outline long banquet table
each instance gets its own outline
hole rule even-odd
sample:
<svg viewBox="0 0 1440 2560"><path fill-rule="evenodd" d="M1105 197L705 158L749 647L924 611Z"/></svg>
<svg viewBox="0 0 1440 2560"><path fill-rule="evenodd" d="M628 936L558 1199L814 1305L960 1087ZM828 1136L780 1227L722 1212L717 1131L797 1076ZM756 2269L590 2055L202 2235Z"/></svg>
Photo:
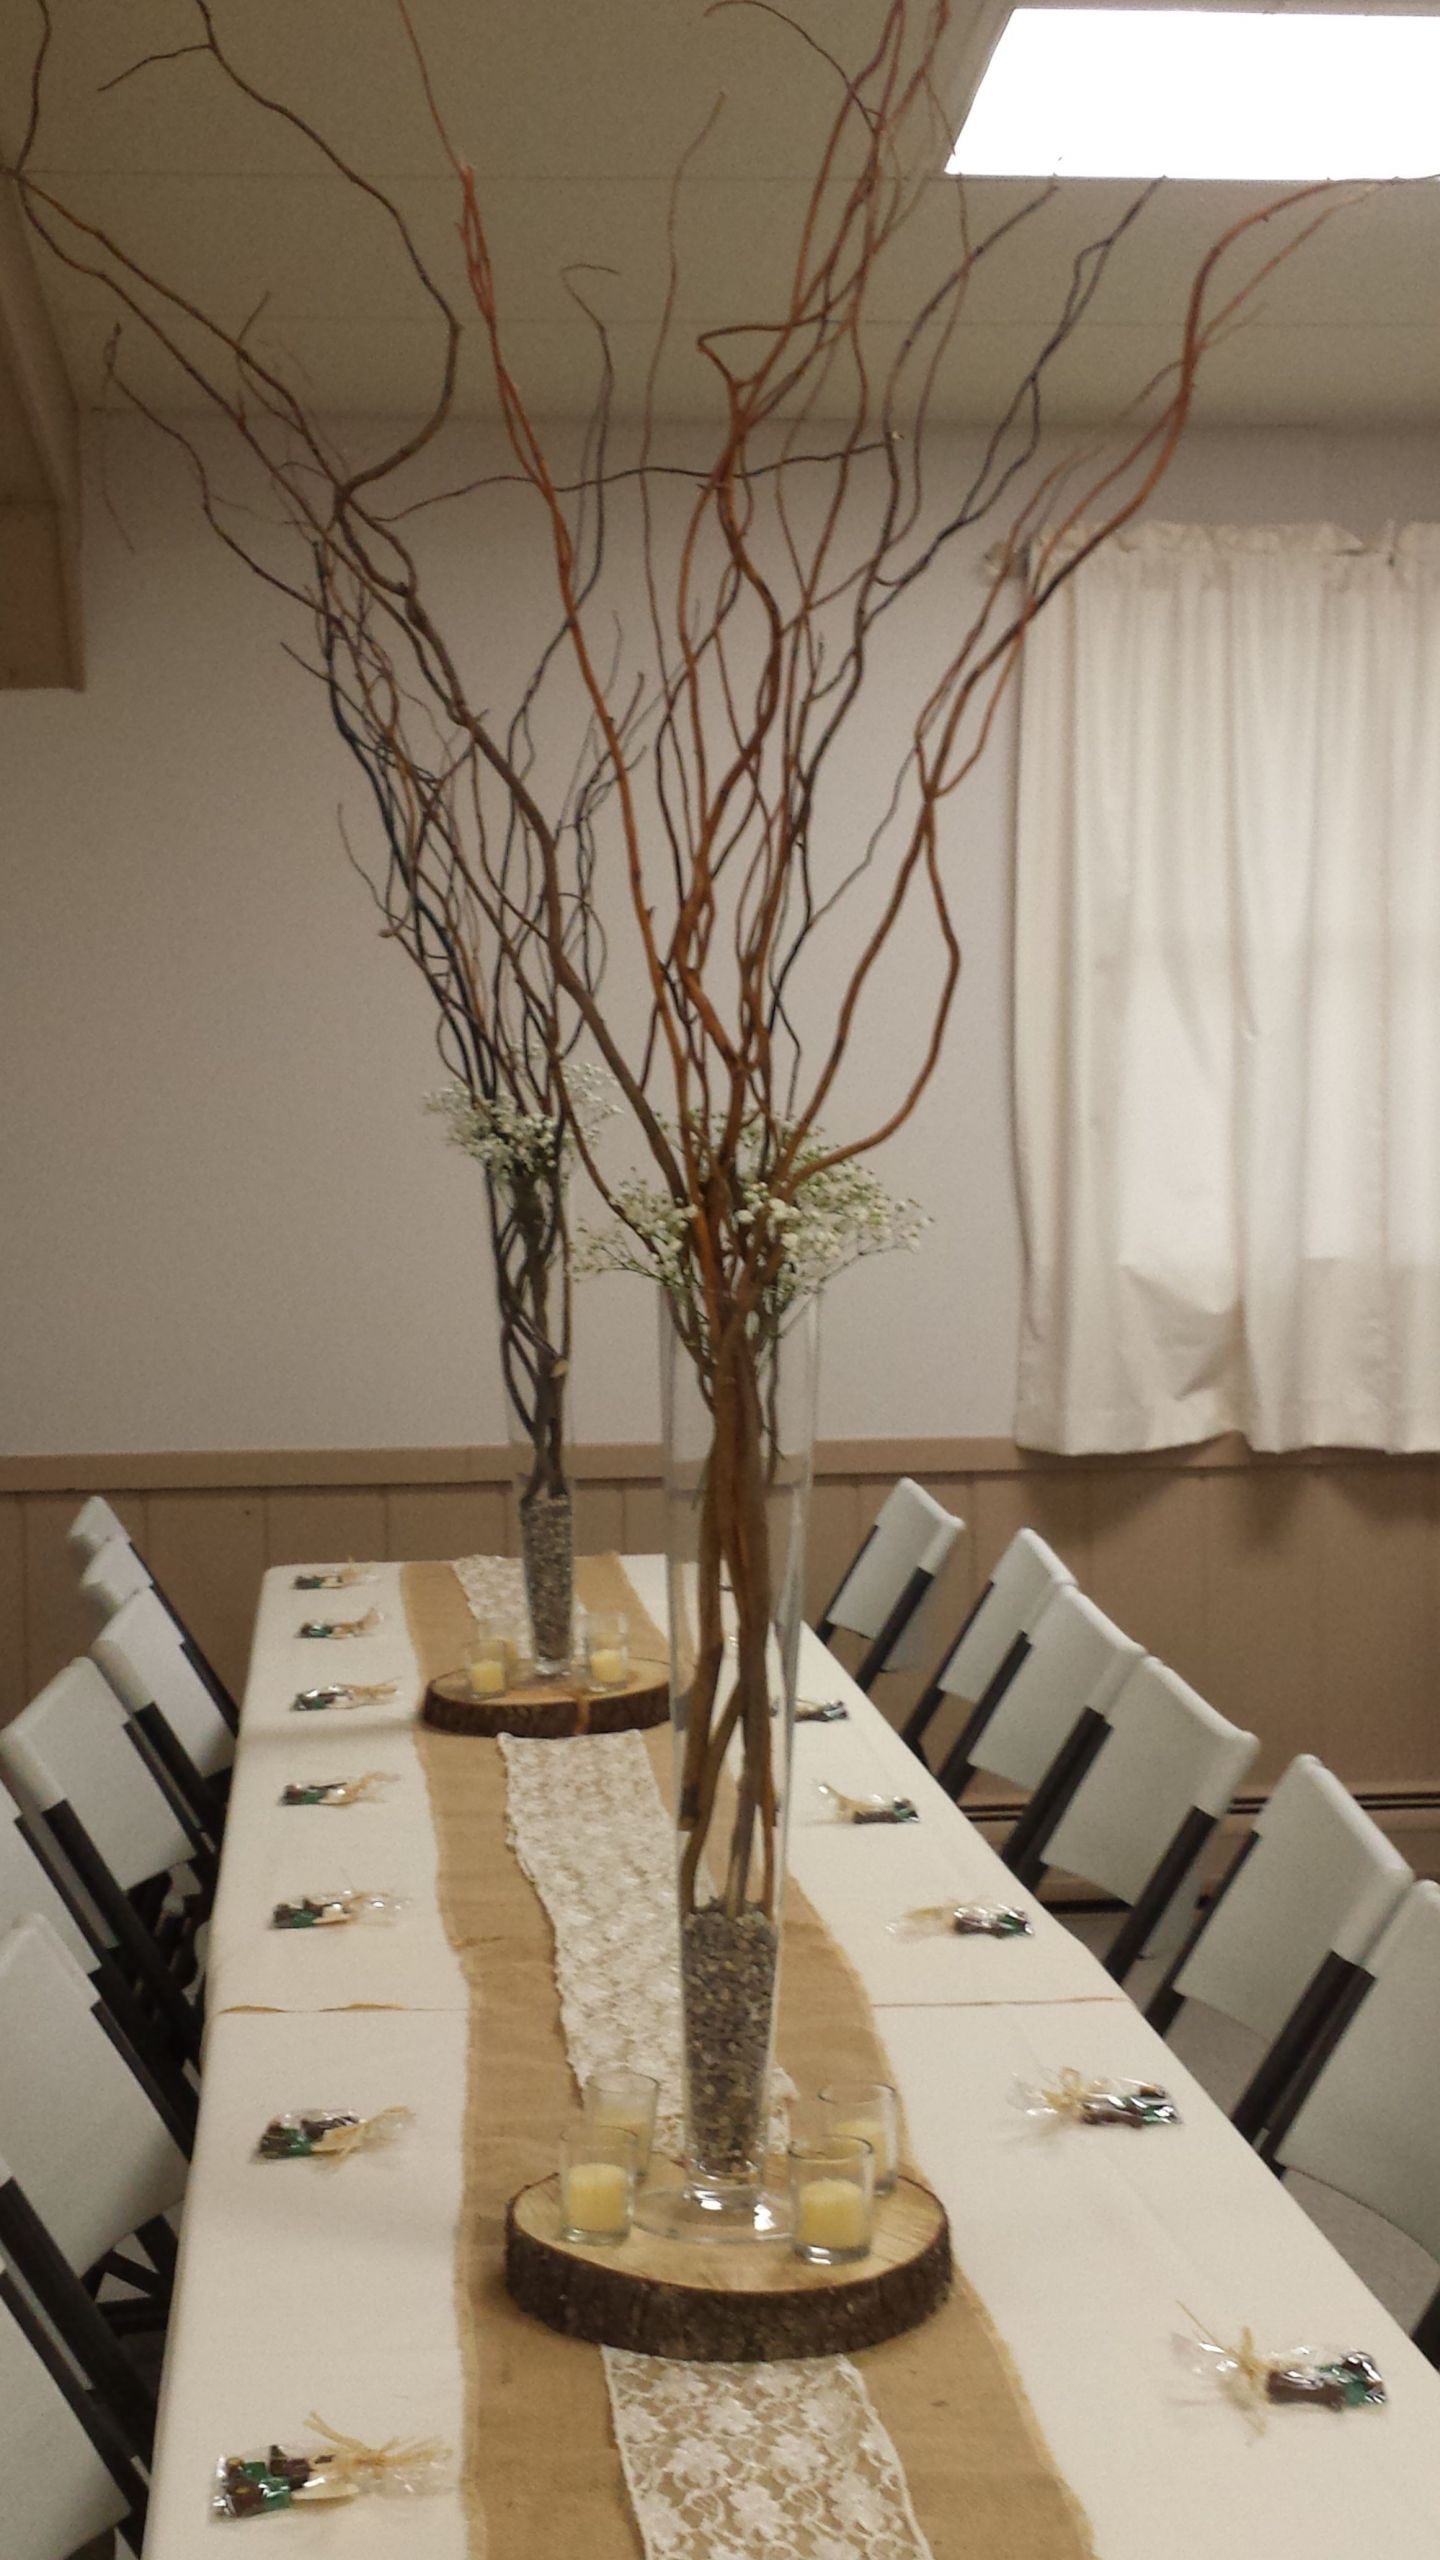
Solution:
<svg viewBox="0 0 1440 2560"><path fill-rule="evenodd" d="M1086 2511L1098 2560L1265 2560L1292 2552L1309 2560L1432 2560L1440 2545L1440 2379L1078 1941L1028 1896L809 1630L801 1659L801 1694L844 1699L850 1720L799 1728L789 1861L798 1882L864 1983L908 2118L911 2154L950 2212L956 2258L1005 2343L1060 2474ZM420 1680L395 1567L377 1567L377 1585L343 1594L343 1615L375 1603L384 1621L361 1645L316 1645L295 1632L315 1604L284 1567L265 1577L244 1710L210 1948L202 2106L165 2371L146 2560L192 2560L206 2537L208 2487L217 2455L304 2436L310 2412L369 2442L417 2434L462 2443L464 2344L455 2278L470 1999L437 1906L437 1851L413 1724ZM1281 2410L1261 2432L1188 2371L1173 2342L1189 2311L1218 2336L1365 2346L1385 2371L1389 2406L1348 2416ZM297 2560L467 2560L478 2547L458 2491L292 2513L269 2528ZM1162 2081L1179 2101L1182 2125L1149 2135L1043 2130L1016 2109L1012 2086L1066 2066ZM403 2139L321 2173L253 2160L259 2128L283 2109L329 2105L371 2112L402 2102L416 2111ZM276 1899L335 1884L405 1893L411 1906L396 1926L286 1935L267 1925ZM1035 1922L1031 1939L897 1939L886 1923L915 1906L964 1899L1026 1901ZM286 1782L389 1771L397 1781L375 1802L304 1818L278 1806ZM834 1822L814 1784L821 1778L850 1793L910 1794L922 1817L914 1826L854 1830ZM329 1677L397 1682L394 1701L298 1717L294 1694ZM625 1559L638 1598L664 1623L662 1561Z"/></svg>

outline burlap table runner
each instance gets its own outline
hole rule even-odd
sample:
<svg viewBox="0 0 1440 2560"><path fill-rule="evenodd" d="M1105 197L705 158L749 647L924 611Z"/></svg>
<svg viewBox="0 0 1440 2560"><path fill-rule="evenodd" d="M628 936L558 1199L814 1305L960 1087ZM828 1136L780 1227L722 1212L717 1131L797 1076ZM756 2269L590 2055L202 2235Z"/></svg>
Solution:
<svg viewBox="0 0 1440 2560"><path fill-rule="evenodd" d="M561 2035L549 1921L507 1844L504 1761L492 1743L420 1728L419 1743L438 1841L441 1911L471 1991L463 2211L456 2269L458 2326L466 2365L465 2491L475 2560L636 2560L640 2544L616 2450L600 2353L551 2333L516 2311L503 2285L504 2209L514 2190L553 2169L556 2128L577 2102ZM1094 2560L1087 2522L1054 2467L1007 2354L959 2271L950 2301L925 2328L856 2359L904 2466L914 2507L937 2560ZM833 2077L891 2077L862 1986L803 1895L787 1887L779 2045L786 2066L804 2092ZM450 1566L424 1563L404 1569L405 1606L424 1679L463 1661L474 1620ZM585 1606L627 1608L637 1650L659 1642L615 1557L584 1560L577 1573ZM669 1789L669 1735L644 1737L662 1792Z"/></svg>

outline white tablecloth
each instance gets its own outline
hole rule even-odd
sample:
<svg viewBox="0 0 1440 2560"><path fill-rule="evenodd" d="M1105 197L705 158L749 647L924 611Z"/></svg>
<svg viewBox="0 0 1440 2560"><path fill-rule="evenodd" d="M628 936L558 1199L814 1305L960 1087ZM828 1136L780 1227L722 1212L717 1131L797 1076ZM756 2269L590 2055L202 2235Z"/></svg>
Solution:
<svg viewBox="0 0 1440 2560"><path fill-rule="evenodd" d="M806 1637L801 1694L846 1698L850 1722L798 1731L792 1868L866 1983L906 2108L918 2164L947 2202L959 2261L1003 2336L1060 2468L1091 2517L1099 2560L1432 2560L1440 2545L1440 2381L1082 1947L1042 1910L1033 1940L895 1940L885 1924L914 1906L948 1899L1023 1900L999 1861L813 1637ZM242 1729L212 1951L204 2100L167 2366L147 2560L195 2560L215 2456L299 2433L312 2406L334 2425L366 2436L440 2428L460 2441L461 2359L453 2291L464 2084L465 1990L435 1909L435 1848L410 1720L419 1681L392 1567L374 1588L338 1595L295 1594L290 1570L267 1576ZM1188 2379L1170 2345L1184 2304L1220 2335L1249 2323L1267 2346L1309 2338L1370 2349L1390 2382L1391 2407L1347 2416L1280 2410L1257 2439L1235 2410ZM286 2551L338 2560L463 2560L459 2499L443 2496L285 2518ZM1184 2111L1174 2131L1037 2130L1009 2102L1012 2082L1067 2065L1163 2079ZM318 2102L370 2109L408 2100L419 2120L394 2150L329 2170L250 2157L269 2114ZM273 1899L338 1881L408 1891L416 1907L390 1932L270 1933ZM376 1768L399 1773L387 1803L337 1813L285 1811L276 1800L285 1781ZM923 1818L911 1827L854 1831L828 1820L813 1783L822 1776L849 1793L909 1793ZM293 1692L331 1676L402 1680L399 1706L291 1715ZM388 1621L374 1637L330 1645L295 1639L303 1614L359 1614L373 1599ZM659 1560L629 1559L639 1596L663 1619Z"/></svg>
<svg viewBox="0 0 1440 2560"><path fill-rule="evenodd" d="M201 2124L184 2219L180 2270L169 2341L145 2560L190 2560L207 2545L206 2498L216 2459L306 2438L309 2414L368 2442L438 2433L460 2445L464 2392L453 2299L467 2044L465 2016L424 2012L219 2015L206 2036ZM412 2499L367 2496L344 2508L299 2510L252 2527L278 2536L294 2560L467 2560L466 2528L458 2497L443 2494ZM395 2103L413 2103L416 2120L395 2143L337 2164L254 2159L257 2137L272 2115L314 2105L375 2113ZM215 2521L217 2535L252 2530Z"/></svg>
<svg viewBox="0 0 1440 2560"><path fill-rule="evenodd" d="M420 1673L405 1621L398 1567L383 1567L376 1583L332 1593L294 1590L294 1567L265 1576L242 1721L208 1961L208 2014L247 2008L310 2012L355 2006L464 2012L466 1985L438 1914L436 1842L414 1733ZM411 1905L395 1923L285 1933L270 1925L275 1902L336 1888L404 1894ZM391 1771L398 1781L378 1802L337 1811L281 1807L283 1786L369 1771ZM390 1702L296 1713L292 1702L301 1690L348 1681L369 1685L395 1680L399 1694ZM373 1602L384 1622L367 1636L332 1640L301 1639L295 1631L308 1619L362 1617Z"/></svg>

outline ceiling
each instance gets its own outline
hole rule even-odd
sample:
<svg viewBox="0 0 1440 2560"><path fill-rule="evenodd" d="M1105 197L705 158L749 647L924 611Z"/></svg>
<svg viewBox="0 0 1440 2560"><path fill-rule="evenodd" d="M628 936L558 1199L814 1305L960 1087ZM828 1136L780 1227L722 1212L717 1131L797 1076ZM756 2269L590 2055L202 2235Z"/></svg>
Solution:
<svg viewBox="0 0 1440 2560"><path fill-rule="evenodd" d="M614 271L588 279L611 327L621 405L638 400L666 282L665 209L673 168L721 92L726 104L684 190L678 341L662 381L660 407L683 418L713 402L712 375L692 345L697 328L775 308L834 91L831 75L794 34L761 10L664 0L412 0L415 21L456 146L475 166L492 239L511 365L537 415L584 415L595 388L594 338L568 296L563 269L577 259ZM433 379L437 332L393 234L290 128L239 100L205 58L183 57L104 90L138 55L193 39L192 0L55 0L57 29L37 169L81 216L106 228L189 298L237 323L264 299L256 344L298 370L320 408L398 417L415 412ZM1251 317L1208 361L1197 415L1216 423L1419 422L1440 415L1440 185L1426 181L1350 204L1269 280ZM217 22L243 70L309 116L401 205L426 255L459 293L455 184L442 158L393 0L217 0ZM1051 416L1073 422L1107 416L1172 357L1189 277L1216 234L1276 190L1179 184L1164 188L1129 236L1050 382ZM1053 319L1077 250L1113 220L1134 189L1073 181L977 269L960 330L936 391L939 413L969 423L993 417ZM883 360L956 233L958 186L938 173L880 285L867 353ZM82 405L103 398L103 350L116 310L102 284L68 272L41 249L36 262L63 356ZM1003 16L1002 0L960 0L941 80L953 130ZM14 146L37 19L29 0L7 0L0 21L0 121ZM877 22L880 0L800 0L807 25L848 62L859 58ZM168 410L195 405L183 375L131 328L125 358L137 388ZM969 220L983 231L1035 191L994 180L969 186ZM461 407L492 412L494 391L474 329L461 375Z"/></svg>

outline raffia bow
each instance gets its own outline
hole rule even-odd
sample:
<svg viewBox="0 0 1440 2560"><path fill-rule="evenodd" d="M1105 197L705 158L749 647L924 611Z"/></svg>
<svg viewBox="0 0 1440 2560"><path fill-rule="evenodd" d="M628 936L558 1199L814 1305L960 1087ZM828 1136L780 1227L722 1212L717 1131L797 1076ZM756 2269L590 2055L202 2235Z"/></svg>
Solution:
<svg viewBox="0 0 1440 2560"><path fill-rule="evenodd" d="M374 1801L377 1791L394 1782L392 1772L370 1771L353 1780L338 1782L326 1792L326 1802L333 1807L346 1806L362 1802Z"/></svg>
<svg viewBox="0 0 1440 2560"><path fill-rule="evenodd" d="M1057 2081L1052 2084L1040 2084L1039 2094L1052 2113L1065 2120L1080 2122L1084 2120L1085 2105L1094 2093L1095 2083L1086 2079L1076 2068L1067 2066L1061 2069Z"/></svg>
<svg viewBox="0 0 1440 2560"><path fill-rule="evenodd" d="M393 2438L376 2447L331 2427L312 2411L306 2423L333 2449L327 2466L334 2475L367 2489L399 2482L404 2471L438 2466L451 2460L451 2449L441 2438L407 2439Z"/></svg>
<svg viewBox="0 0 1440 2560"><path fill-rule="evenodd" d="M384 1622L382 1613L373 1606L362 1617L351 1620L335 1620L330 1622L332 1636L357 1636L371 1633Z"/></svg>
<svg viewBox="0 0 1440 2560"><path fill-rule="evenodd" d="M356 2151L395 2138L412 2119L412 2111L408 2106L400 2105L387 2108L370 2117L347 2124L333 2126L312 2145L312 2156L341 2161L348 2158Z"/></svg>
<svg viewBox="0 0 1440 2560"><path fill-rule="evenodd" d="M1274 2358L1261 2352L1248 2325L1242 2328L1238 2342L1232 2345L1218 2340L1185 2305L1180 2306L1200 2340L1221 2358L1217 2376L1225 2390L1238 2405L1257 2434L1264 2433L1269 2415L1268 2384Z"/></svg>

